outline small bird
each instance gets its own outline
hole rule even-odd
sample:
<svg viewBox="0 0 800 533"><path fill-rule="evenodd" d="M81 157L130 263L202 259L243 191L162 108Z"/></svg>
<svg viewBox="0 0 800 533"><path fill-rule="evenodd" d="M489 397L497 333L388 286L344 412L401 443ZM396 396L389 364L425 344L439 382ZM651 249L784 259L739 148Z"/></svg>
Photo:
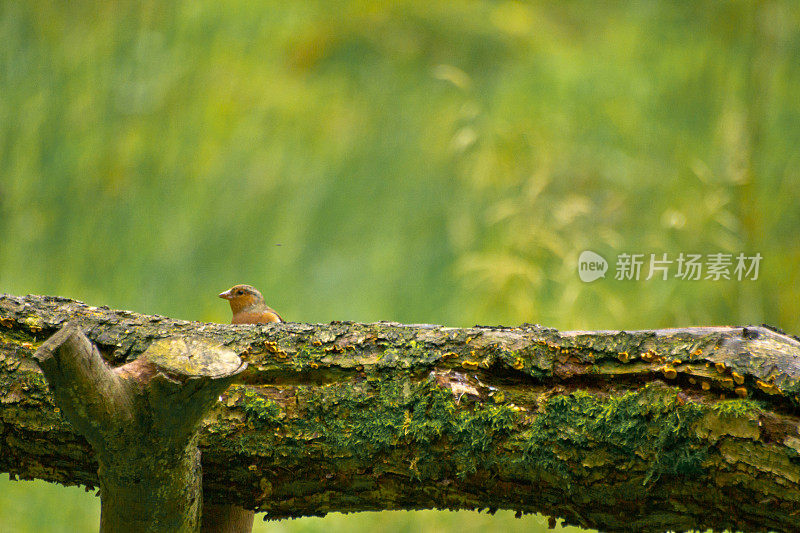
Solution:
<svg viewBox="0 0 800 533"><path fill-rule="evenodd" d="M240 285L234 286L228 290L220 294L219 297L228 300L233 314L231 324L262 324L283 321L279 314L271 308L267 306L261 293L251 285Z"/></svg>

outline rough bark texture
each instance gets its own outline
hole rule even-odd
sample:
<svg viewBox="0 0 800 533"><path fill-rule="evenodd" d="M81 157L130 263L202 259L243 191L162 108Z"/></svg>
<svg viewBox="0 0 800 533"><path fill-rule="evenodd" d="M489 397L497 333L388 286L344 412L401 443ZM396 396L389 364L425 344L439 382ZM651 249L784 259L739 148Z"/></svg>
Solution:
<svg viewBox="0 0 800 533"><path fill-rule="evenodd" d="M455 328L426 325L332 323L328 325L287 324L234 326L180 321L94 307L61 298L0 296L0 471L23 477L90 486L97 485L97 464L88 445L59 414L31 354L67 320L77 322L111 365L120 365L137 357L156 339L185 334L215 340L239 354L250 365L217 405L215 418L205 423L200 436L205 501L221 504L232 503L263 512L270 518L378 509L512 509L523 513L540 512L586 527L610 531L725 529L800 531L800 435L798 429L800 398L800 341L766 327L702 328L630 332L561 332L536 326Z"/></svg>
<svg viewBox="0 0 800 533"><path fill-rule="evenodd" d="M204 502L202 511L203 513L201 532L206 533L240 533L252 531L254 520L254 512L233 504L214 505L208 502Z"/></svg>
<svg viewBox="0 0 800 533"><path fill-rule="evenodd" d="M200 531L202 495L200 453L197 445L199 422L236 375L246 367L234 353L209 342L183 337L156 341L137 359L113 369L104 361L96 348L74 323L69 323L45 341L35 352L34 357L54 394L55 403L69 422L91 445L99 463L98 478L102 502L100 533L191 532Z"/></svg>

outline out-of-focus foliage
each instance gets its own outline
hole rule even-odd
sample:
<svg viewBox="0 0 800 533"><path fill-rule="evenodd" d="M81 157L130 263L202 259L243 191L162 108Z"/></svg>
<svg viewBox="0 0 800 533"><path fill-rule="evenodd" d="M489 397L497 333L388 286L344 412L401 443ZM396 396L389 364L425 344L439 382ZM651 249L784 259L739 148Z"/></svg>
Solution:
<svg viewBox="0 0 800 533"><path fill-rule="evenodd" d="M459 325L537 322L560 328L642 328L708 324L769 322L800 333L800 5L795 1L590 3L586 2L264 2L195 0L170 2L1 2L0 15L0 292L62 294L89 302L195 320L228 321L228 308L214 295L236 282L254 283L286 319L306 322L379 319ZM756 281L614 280L614 259L619 253L668 254L673 259L680 253L761 253L761 270ZM598 252L611 262L606 278L585 284L577 278L577 257L583 249ZM11 515L8 503L0 504L3 531ZM453 519L452 528L464 529L473 518ZM426 522L427 530L448 529Z"/></svg>
<svg viewBox="0 0 800 533"><path fill-rule="evenodd" d="M527 515L518 519L512 511L499 511L494 515L464 511L456 512L434 511L394 511L390 512L373 512L350 514L332 513L323 518L311 518L264 522L258 514L254 522L253 533L352 533L377 531L388 533L417 533L421 532L442 533L455 530L461 533L484 533L494 531L506 533L532 533L548 531L547 518L536 515ZM100 517L99 499L93 498L78 487L64 487L40 481L8 482L8 475L3 475L0 496L0 524L4 533L69 533L97 531ZM566 533L584 531L578 528L558 526L555 531Z"/></svg>

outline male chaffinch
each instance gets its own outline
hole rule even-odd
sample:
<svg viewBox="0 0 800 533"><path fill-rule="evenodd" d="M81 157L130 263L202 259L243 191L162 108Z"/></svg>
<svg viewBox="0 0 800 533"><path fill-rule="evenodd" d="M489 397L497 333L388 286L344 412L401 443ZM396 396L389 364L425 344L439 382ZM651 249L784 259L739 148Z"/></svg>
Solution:
<svg viewBox="0 0 800 533"><path fill-rule="evenodd" d="M219 294L219 297L228 300L233 314L231 324L261 324L284 321L276 311L267 306L261 293L251 285L239 285L234 286L227 291Z"/></svg>

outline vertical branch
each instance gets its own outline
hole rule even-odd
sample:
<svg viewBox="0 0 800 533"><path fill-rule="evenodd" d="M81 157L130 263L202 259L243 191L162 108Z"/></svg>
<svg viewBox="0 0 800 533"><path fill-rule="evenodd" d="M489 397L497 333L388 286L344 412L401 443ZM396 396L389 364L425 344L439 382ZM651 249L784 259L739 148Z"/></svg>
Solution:
<svg viewBox="0 0 800 533"><path fill-rule="evenodd" d="M35 357L46 378L58 405L69 422L87 438L97 454L102 504L100 532L199 531L202 503L202 477L197 437L199 422L236 375L246 367L234 353L208 342L195 339L174 338L156 342L136 360L116 370L111 369L77 326L68 324L47 340L35 353Z"/></svg>

